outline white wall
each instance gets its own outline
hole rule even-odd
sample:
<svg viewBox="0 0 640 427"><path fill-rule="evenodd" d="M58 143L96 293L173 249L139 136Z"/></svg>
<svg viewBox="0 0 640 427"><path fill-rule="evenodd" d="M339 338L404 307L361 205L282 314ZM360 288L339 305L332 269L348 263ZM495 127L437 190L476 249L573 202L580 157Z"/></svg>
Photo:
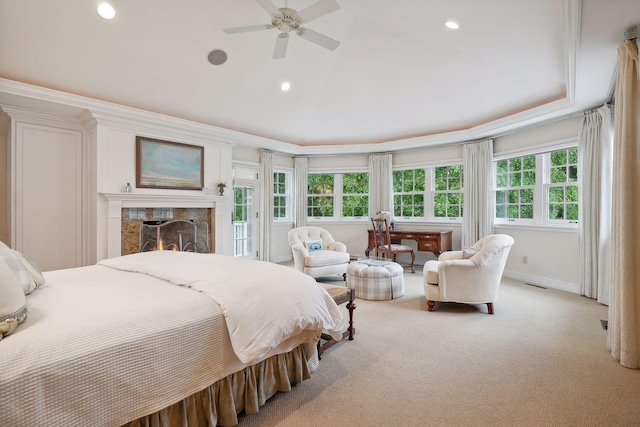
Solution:
<svg viewBox="0 0 640 427"><path fill-rule="evenodd" d="M553 229L542 227L523 227L501 226L495 228L495 232L512 235L516 242L510 254L504 274L536 285L578 292L579 270L579 250L578 233L576 229ZM536 150L540 147L551 147L555 143L577 138L580 117L575 117L494 138L494 155L509 154L517 155L528 150ZM463 144L423 148L392 153L394 167L439 164L462 161ZM325 228L338 240L344 243L352 256L363 256L367 245L368 222L325 222L309 223ZM343 170L368 168L368 154L338 156L313 156L309 158L309 170ZM461 225L457 223L410 223L396 222L396 228L401 229L432 230L437 231L452 230L453 249L460 249L461 239ZM274 228L274 243L276 255L279 260L291 257L286 234L291 227L277 224ZM259 159L259 150L234 147L233 159ZM421 264L435 257L431 253L416 251L416 263ZM416 248L415 241L404 241L403 243ZM401 262L409 260L407 255Z"/></svg>
<svg viewBox="0 0 640 427"><path fill-rule="evenodd" d="M135 188L136 158L136 136L143 136L151 138L204 147L204 186L217 191L216 183L221 182L232 183L232 167L231 154L232 146L228 143L201 135L193 135L186 124L184 128L163 125L160 116L155 126L150 128L142 123L99 120L97 126L97 142L96 187L97 193L115 193L122 192L126 183L130 182L135 193L146 194L184 195L203 194L202 191ZM104 197L97 197L97 226L99 238L96 256L98 260L108 257L107 241L101 237L106 235L108 220L108 202ZM228 237L222 238L222 245L217 243L221 240L216 236L216 253L233 254L231 221L215 225L215 234L221 233ZM232 203L232 192L227 191L225 196L228 200L227 206L222 208L228 210L228 214L216 211L216 217L230 218Z"/></svg>
<svg viewBox="0 0 640 427"><path fill-rule="evenodd" d="M50 181L46 167L37 167L33 164L20 165L12 174L16 174L23 170L28 172L29 183L35 183L49 196L64 200L59 196L68 194L71 187L82 189L76 204L81 212L73 222L81 230L75 235L65 233L81 251L81 265L87 265L109 256L108 237L109 223L108 202L100 193L121 193L129 180L133 186L135 193L171 197L177 195L206 195L202 191L135 189L136 151L136 135L204 147L204 187L215 187L217 182L232 182L231 143L218 136L216 129L197 123L92 100L91 110L74 107L65 103L74 100L87 104L85 97L79 101L72 95L66 95L59 104L53 103L12 106L3 104L2 109L11 116L10 132L6 132L6 122L0 116L0 152L0 164L10 166L16 161L12 156L7 159L7 134L13 133L19 136L16 117L28 117L32 127L40 129L42 133L35 136L35 143L47 144L44 135L55 135L64 132L73 132L78 144L78 177L71 185L47 187ZM231 221L219 221L215 229L216 253L233 253ZM47 224L39 239L27 236L25 243L16 237L15 247L38 245L45 247L47 256L55 260L55 251L49 250L56 245L42 243L47 241L47 237L57 239L56 228ZM20 199L12 206L10 212L17 212L15 226L9 215L8 231L0 225L0 236L10 236L20 230L19 224L29 218L18 211ZM14 190L18 196L24 195L14 182L9 180L3 169L0 181L0 200L6 200ZM222 197L216 201L216 218L230 218L232 197L230 192L227 201ZM2 203L1 224L7 224L5 209L8 204ZM42 224L42 214L36 209L28 209ZM40 262L44 269L50 263L48 259ZM59 123L70 123L66 128ZM24 144L22 140L15 144ZM8 205L15 203L9 200Z"/></svg>

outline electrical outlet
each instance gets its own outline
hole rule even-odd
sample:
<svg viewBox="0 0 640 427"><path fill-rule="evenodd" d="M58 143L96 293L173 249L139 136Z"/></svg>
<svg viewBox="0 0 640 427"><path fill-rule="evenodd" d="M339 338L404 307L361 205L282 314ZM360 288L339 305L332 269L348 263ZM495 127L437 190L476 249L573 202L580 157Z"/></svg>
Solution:
<svg viewBox="0 0 640 427"><path fill-rule="evenodd" d="M522 262L523 264L527 264L528 262L528 258L527 256L523 256L522 258Z"/></svg>

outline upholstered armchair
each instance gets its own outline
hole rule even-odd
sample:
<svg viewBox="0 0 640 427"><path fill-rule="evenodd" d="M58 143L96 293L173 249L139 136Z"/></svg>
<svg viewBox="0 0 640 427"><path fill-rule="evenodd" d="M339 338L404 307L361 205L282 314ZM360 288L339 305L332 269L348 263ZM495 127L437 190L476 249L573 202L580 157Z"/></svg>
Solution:
<svg viewBox="0 0 640 427"><path fill-rule="evenodd" d="M512 237L502 234L496 234L483 237L470 248L466 248L461 251L450 251L442 253L437 260L427 261L423 270L425 294L429 311L435 311L436 302L457 302L471 304L487 304L489 314L493 314L493 303L497 300L499 286L510 249L515 242Z"/></svg>
<svg viewBox="0 0 640 427"><path fill-rule="evenodd" d="M340 242L335 241L329 232L323 228L311 226L306 226L293 229L289 231L288 238L293 254L295 268L300 271L312 277L318 277L336 275L342 275L345 279L347 267L350 259L350 255L346 250L346 245Z"/></svg>

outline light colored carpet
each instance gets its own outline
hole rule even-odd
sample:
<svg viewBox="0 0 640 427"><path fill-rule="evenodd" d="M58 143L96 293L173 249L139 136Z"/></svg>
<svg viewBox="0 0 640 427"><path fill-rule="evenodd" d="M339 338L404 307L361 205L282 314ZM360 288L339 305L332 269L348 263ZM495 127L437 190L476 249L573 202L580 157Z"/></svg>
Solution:
<svg viewBox="0 0 640 427"><path fill-rule="evenodd" d="M241 416L240 426L617 426L640 426L640 371L624 368L611 357L606 345L606 333L599 320L607 318L607 307L587 298L566 292L529 286L514 280L504 278L493 316L487 314L486 305L441 304L436 312L427 312L422 283L422 271L415 274L405 273L405 296L393 301L368 301L356 299L355 324L357 332L354 341L341 343L326 351L317 372L289 393L278 393L263 406L258 414Z"/></svg>

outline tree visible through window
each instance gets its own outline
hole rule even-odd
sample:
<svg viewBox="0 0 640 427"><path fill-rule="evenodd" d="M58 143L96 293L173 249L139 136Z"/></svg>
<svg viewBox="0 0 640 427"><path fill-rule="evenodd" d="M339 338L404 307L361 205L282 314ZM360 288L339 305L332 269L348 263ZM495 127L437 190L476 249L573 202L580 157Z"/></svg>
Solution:
<svg viewBox="0 0 640 427"><path fill-rule="evenodd" d="M414 169L395 171L393 173L394 209L394 217L424 217L424 203L425 181L425 168Z"/></svg>
<svg viewBox="0 0 640 427"><path fill-rule="evenodd" d="M496 162L496 210L495 214L496 218L515 219L534 219L534 191L536 183L536 156L532 155L504 160Z"/></svg>
<svg viewBox="0 0 640 427"><path fill-rule="evenodd" d="M274 210L274 219L282 218L286 218L286 202L287 198L286 193L286 174L282 172L274 172L273 176L274 190L274 202L273 206Z"/></svg>
<svg viewBox="0 0 640 427"><path fill-rule="evenodd" d="M462 217L463 211L463 165L451 165L453 166L436 167L434 171L435 176L433 200L434 200L434 217L439 218L453 218Z"/></svg>
<svg viewBox="0 0 640 427"><path fill-rule="evenodd" d="M564 149L551 152L550 156L549 181L548 194L547 192L548 219L553 220L578 221L578 170L577 166L578 160L578 151L576 147L568 149Z"/></svg>
<svg viewBox="0 0 640 427"><path fill-rule="evenodd" d="M308 217L333 217L334 209L334 174L308 174Z"/></svg>
<svg viewBox="0 0 640 427"><path fill-rule="evenodd" d="M368 173L347 173L342 175L342 217L363 217L368 216L369 191L369 187L368 183L369 179Z"/></svg>

